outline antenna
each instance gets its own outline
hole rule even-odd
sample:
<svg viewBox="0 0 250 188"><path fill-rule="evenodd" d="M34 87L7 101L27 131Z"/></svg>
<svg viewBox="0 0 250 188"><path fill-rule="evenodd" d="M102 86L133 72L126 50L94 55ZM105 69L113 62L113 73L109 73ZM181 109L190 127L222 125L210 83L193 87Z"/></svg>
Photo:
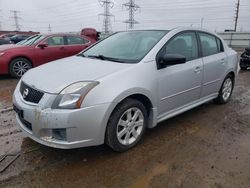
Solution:
<svg viewBox="0 0 250 188"><path fill-rule="evenodd" d="M13 14L13 17L10 17L14 19L14 23L16 23L12 26L15 26L16 30L16 31L20 31L21 30L20 27L21 25L19 23L19 19L20 19L22 18L17 15L21 12L20 11L14 10L10 10L11 14Z"/></svg>
<svg viewBox="0 0 250 188"><path fill-rule="evenodd" d="M114 4L112 1L108 0L99 0L100 5L103 7L104 7L104 13L99 14L99 16L103 16L103 30L105 34L109 34L112 30L111 19L109 18L113 17L114 19L114 14L113 16L110 12L110 8L113 8Z"/></svg>
<svg viewBox="0 0 250 188"><path fill-rule="evenodd" d="M124 23L129 24L129 29L133 29L134 28L134 24L139 24L139 22L134 19L134 15L137 10L140 9L140 6L136 4L135 5L135 0L129 0L129 2L124 4L123 3L123 7L125 7L128 12L129 10L129 19L124 21Z"/></svg>

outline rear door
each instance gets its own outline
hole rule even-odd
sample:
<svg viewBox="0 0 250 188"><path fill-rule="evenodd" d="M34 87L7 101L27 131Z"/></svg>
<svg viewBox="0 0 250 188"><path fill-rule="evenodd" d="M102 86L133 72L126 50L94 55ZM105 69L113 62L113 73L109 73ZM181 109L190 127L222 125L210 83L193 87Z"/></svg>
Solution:
<svg viewBox="0 0 250 188"><path fill-rule="evenodd" d="M160 51L157 56L157 58L166 54L180 54L186 56L186 63L166 67L158 70L158 74L159 76L158 80L159 94L159 115L165 115L181 108L199 99L200 97L203 73L203 67L202 58L199 57L198 48L197 37L194 31L189 31L178 34L168 41L164 47Z"/></svg>
<svg viewBox="0 0 250 188"><path fill-rule="evenodd" d="M86 39L82 37L78 36L67 35L69 36L65 36L66 46L67 52L66 52L68 57L69 56L70 56L78 54L80 52L89 46L90 46L91 42Z"/></svg>
<svg viewBox="0 0 250 188"><path fill-rule="evenodd" d="M51 61L63 58L68 56L64 38L64 36L51 36L40 42L47 44L47 47L42 48L36 47L35 50L36 56L39 63L40 64L46 63Z"/></svg>
<svg viewBox="0 0 250 188"><path fill-rule="evenodd" d="M209 96L210 95L218 92L221 86L222 81L223 77L226 73L227 67L227 55L225 54L221 40L215 36L214 35L203 32L199 32L199 38L201 46L201 51L203 58L204 68L204 72L203 85L202 90L201 97Z"/></svg>

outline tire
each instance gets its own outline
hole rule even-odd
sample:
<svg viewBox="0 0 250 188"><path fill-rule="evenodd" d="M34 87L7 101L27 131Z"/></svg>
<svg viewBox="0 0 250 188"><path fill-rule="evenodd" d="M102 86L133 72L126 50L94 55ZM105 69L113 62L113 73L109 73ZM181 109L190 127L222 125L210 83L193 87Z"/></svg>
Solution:
<svg viewBox="0 0 250 188"><path fill-rule="evenodd" d="M217 104L224 104L228 102L229 102L230 99L233 91L234 85L234 80L233 76L229 74L230 75L227 75L223 82L220 90L219 93L218 97L214 100Z"/></svg>
<svg viewBox="0 0 250 188"><path fill-rule="evenodd" d="M9 73L12 77L17 78L21 78L24 74L25 73L30 69L32 68L32 64L31 63L28 59L24 58L17 58L13 59L10 63L9 68Z"/></svg>
<svg viewBox="0 0 250 188"><path fill-rule="evenodd" d="M145 106L139 101L135 99L125 99L124 101L117 106L112 114L109 119L106 131L105 138L105 143L115 151L119 152L123 152L135 146L141 139L142 138L148 123L148 115Z"/></svg>

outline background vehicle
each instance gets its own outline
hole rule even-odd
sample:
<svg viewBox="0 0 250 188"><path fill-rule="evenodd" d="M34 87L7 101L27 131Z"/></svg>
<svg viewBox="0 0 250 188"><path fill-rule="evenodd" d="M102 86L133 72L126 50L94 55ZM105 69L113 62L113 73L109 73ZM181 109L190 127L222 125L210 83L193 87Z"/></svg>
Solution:
<svg viewBox="0 0 250 188"><path fill-rule="evenodd" d="M0 38L5 38L9 39L15 35L16 34L10 34L12 33L8 34L4 34L0 35Z"/></svg>
<svg viewBox="0 0 250 188"><path fill-rule="evenodd" d="M241 69L245 70L246 69L249 67L250 67L250 47L246 48L245 50L241 55L240 61L240 65Z"/></svg>
<svg viewBox="0 0 250 188"><path fill-rule="evenodd" d="M0 39L0 45L7 44L11 44L12 43L9 39L3 38L5 39L1 38Z"/></svg>
<svg viewBox="0 0 250 188"><path fill-rule="evenodd" d="M119 32L99 42L76 56L63 59L35 68L24 75L15 90L13 100L14 108L18 115L17 120L21 128L29 137L42 144L53 147L65 149L97 145L105 143L116 151L124 151L133 147L140 141L146 129L155 127L158 123L213 99L220 104L227 103L230 99L233 90L235 77L237 73L238 58L236 52L227 46L225 42L217 35L204 30L191 28L177 28L170 31L162 30L150 30Z"/></svg>
<svg viewBox="0 0 250 188"><path fill-rule="evenodd" d="M0 47L0 74L9 74L14 77L19 78L29 69L54 60L74 55L78 53L89 46L95 42L95 39L83 36L68 34L53 34L51 35L35 35L30 37L26 40L21 41L16 45L4 45Z"/></svg>
<svg viewBox="0 0 250 188"><path fill-rule="evenodd" d="M15 44L30 37L30 35L26 35L18 34L19 35L15 35L11 37L10 36L10 40L13 41L11 42Z"/></svg>

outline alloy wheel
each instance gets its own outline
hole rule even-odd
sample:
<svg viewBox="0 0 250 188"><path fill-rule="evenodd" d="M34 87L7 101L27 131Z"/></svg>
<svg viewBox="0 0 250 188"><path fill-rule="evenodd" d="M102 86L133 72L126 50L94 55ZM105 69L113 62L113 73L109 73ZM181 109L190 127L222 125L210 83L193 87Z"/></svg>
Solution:
<svg viewBox="0 0 250 188"><path fill-rule="evenodd" d="M16 61L13 66L13 72L19 77L23 76L24 74L25 73L31 68L29 64L27 62L23 61Z"/></svg>
<svg viewBox="0 0 250 188"><path fill-rule="evenodd" d="M228 100L230 96L232 91L233 85L231 78L227 78L224 83L223 85L222 94L223 100L226 101Z"/></svg>
<svg viewBox="0 0 250 188"><path fill-rule="evenodd" d="M117 137L119 142L124 145L129 145L134 143L140 136L143 130L144 121L144 117L142 112L139 108L133 107L134 108L129 108L128 110L124 112L118 122L117 129L116 134L117 132Z"/></svg>

